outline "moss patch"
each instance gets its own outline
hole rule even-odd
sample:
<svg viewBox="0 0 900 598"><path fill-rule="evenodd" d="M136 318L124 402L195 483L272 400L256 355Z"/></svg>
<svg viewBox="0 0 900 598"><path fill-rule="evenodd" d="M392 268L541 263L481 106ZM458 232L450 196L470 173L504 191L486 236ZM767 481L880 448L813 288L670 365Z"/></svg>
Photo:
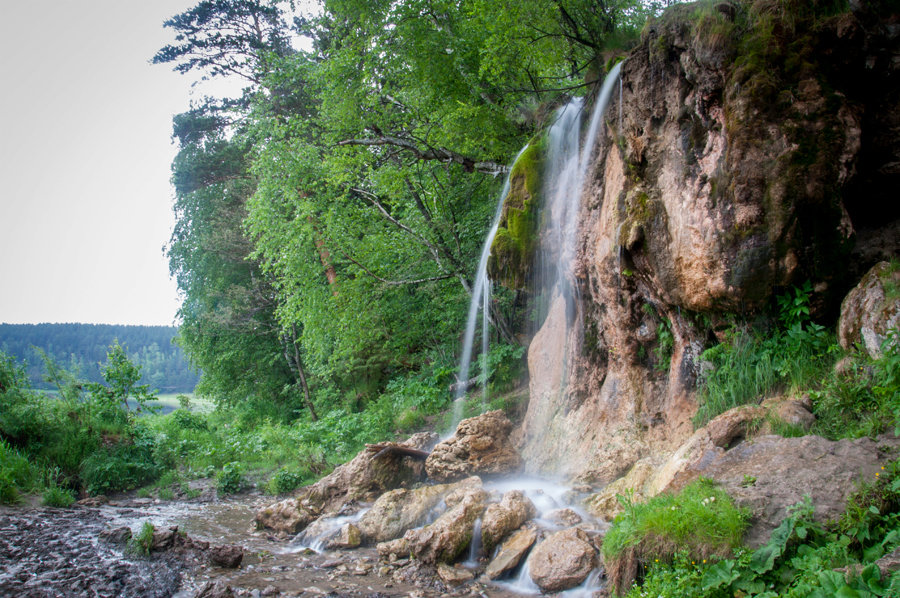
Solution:
<svg viewBox="0 0 900 598"><path fill-rule="evenodd" d="M488 273L491 278L512 289L523 289L529 277L533 253L537 244L537 217L542 175L544 144L543 137L532 141L513 166L510 176L510 191L505 198L498 230L491 248L491 253L488 263Z"/></svg>

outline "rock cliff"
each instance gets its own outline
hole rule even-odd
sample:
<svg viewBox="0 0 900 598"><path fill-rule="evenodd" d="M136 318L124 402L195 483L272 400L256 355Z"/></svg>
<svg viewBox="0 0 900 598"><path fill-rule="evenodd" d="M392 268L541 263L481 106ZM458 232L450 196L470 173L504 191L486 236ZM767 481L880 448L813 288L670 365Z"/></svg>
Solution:
<svg viewBox="0 0 900 598"><path fill-rule="evenodd" d="M875 261L897 253L897 201L883 202L900 175L900 101L900 26L874 14L874 4L832 17L810 13L789 20L766 8L767 3L734 1L677 6L644 31L639 45L624 58L619 96L608 111L582 200L576 272L580 295L575 317L558 296L529 347L530 403L517 440L530 469L604 485L621 476L643 457L670 452L691 436L700 355L730 317L765 314L777 294L808 279L813 284L812 307L818 315L834 318L843 295Z"/></svg>

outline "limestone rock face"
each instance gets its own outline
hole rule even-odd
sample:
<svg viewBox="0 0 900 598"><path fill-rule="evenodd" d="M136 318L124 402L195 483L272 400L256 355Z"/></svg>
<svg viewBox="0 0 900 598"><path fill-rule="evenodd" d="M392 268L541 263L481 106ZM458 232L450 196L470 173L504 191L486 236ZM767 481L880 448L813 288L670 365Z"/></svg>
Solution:
<svg viewBox="0 0 900 598"><path fill-rule="evenodd" d="M859 225L871 226L878 208L866 191L848 193L868 181L900 180L898 149L881 130L896 132L896 116L880 118L857 102L853 81L829 66L827 56L863 58L867 41L846 31L861 31L855 15L846 15L842 34L835 19L796 33L815 58L799 72L789 72L788 63L776 61L759 70L737 68L744 46L740 36L758 34L732 25L734 10L722 12L720 25L732 33L711 40L697 23L691 6L675 6L643 33L641 42L622 64L620 88L607 112L581 201L574 278L582 292L575 306L560 296L548 298L549 312L528 349L530 399L526 416L514 439L530 470L573 477L591 484L605 485L624 475L640 459L673 451L694 433L690 418L696 412L695 390L709 333L724 325L729 314L763 311L777 293L808 280L812 283L811 307L825 313L836 301ZM886 148L877 172L867 162L875 145ZM891 49L878 56L876 69L889 70ZM896 35L888 32L883 48L897 48ZM887 98L900 97L900 84L891 84ZM887 220L897 219L898 209L892 208Z"/></svg>
<svg viewBox="0 0 900 598"><path fill-rule="evenodd" d="M717 447L693 445L691 453L662 489L676 491L699 476L710 478L721 484L738 505L750 508L753 519L744 540L753 548L765 543L773 530L787 514L787 507L799 502L808 494L815 506L815 518L820 521L838 518L844 511L848 497L856 490L860 481L874 480L882 465L900 450L900 437L883 436L874 441L868 438L832 441L816 436L793 438L765 435L747 440L728 450Z"/></svg>
<svg viewBox="0 0 900 598"><path fill-rule="evenodd" d="M433 523L422 528L407 531L402 538L406 541L412 555L426 564L451 563L469 544L472 538L474 523L482 515L488 494L482 488L472 488L455 506L444 513Z"/></svg>
<svg viewBox="0 0 900 598"><path fill-rule="evenodd" d="M533 529L526 527L515 532L502 544L498 553L491 561L484 572L489 579L497 579L516 568L521 560L528 552L537 539L537 532Z"/></svg>
<svg viewBox="0 0 900 598"><path fill-rule="evenodd" d="M287 499L261 509L255 517L257 526L291 534L300 532L311 522L319 517L335 514L348 504L373 501L384 492L423 479L424 467L421 461L407 456L390 455L379 457L364 449L350 461L338 467L330 474L314 484L302 490L296 498ZM401 444L410 448L423 449L432 444L438 439L435 433L417 433Z"/></svg>
<svg viewBox="0 0 900 598"><path fill-rule="evenodd" d="M900 268L892 269L890 262L880 262L865 274L857 286L851 290L842 303L838 331L839 342L844 349L851 350L856 343L860 343L871 357L878 359L881 355L881 346L887 337L887 332L892 329L897 330L900 326L900 297L896 293L892 295L886 292L886 286L891 285L896 289L900 283Z"/></svg>
<svg viewBox="0 0 900 598"><path fill-rule="evenodd" d="M559 592L576 586L583 582L595 567L597 562L596 550L585 532L578 528L572 528L551 534L533 550L528 560L529 569L532 580L545 592Z"/></svg>
<svg viewBox="0 0 900 598"><path fill-rule="evenodd" d="M512 531L518 528L536 515L536 509L534 505L521 491L513 490L506 493L499 503L491 503L486 509L482 520L481 537L484 550L487 554Z"/></svg>
<svg viewBox="0 0 900 598"><path fill-rule="evenodd" d="M522 458L510 442L509 435L513 425L500 409L461 421L454 436L434 447L425 464L428 476L438 481L449 481L462 478L473 474L498 474L516 472L522 465Z"/></svg>
<svg viewBox="0 0 900 598"><path fill-rule="evenodd" d="M423 486L413 489L396 489L385 493L377 499L371 508L360 520L359 527L364 542L371 543L383 542L401 537L406 531L425 524L428 515L450 494L460 491L464 492L481 486L481 480L474 476L453 484Z"/></svg>
<svg viewBox="0 0 900 598"><path fill-rule="evenodd" d="M635 464L626 475L610 484L598 493L590 496L584 501L585 507L593 516L607 520L611 520L622 511L622 506L616 496L631 491L634 501L642 501L647 497L648 491L646 487L654 472L654 463L649 459L644 459Z"/></svg>

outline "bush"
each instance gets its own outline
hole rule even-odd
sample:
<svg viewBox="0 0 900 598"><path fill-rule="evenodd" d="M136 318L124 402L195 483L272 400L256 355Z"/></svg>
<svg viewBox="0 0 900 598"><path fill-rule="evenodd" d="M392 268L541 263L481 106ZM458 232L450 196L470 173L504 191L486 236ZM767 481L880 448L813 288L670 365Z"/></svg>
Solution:
<svg viewBox="0 0 900 598"><path fill-rule="evenodd" d="M292 491L304 483L304 477L298 473L282 468L273 474L270 478L267 485L267 491L271 494L285 494Z"/></svg>
<svg viewBox="0 0 900 598"><path fill-rule="evenodd" d="M71 490L65 489L55 485L53 485L45 489L42 495L42 501L45 506L66 508L72 505L75 501L75 495Z"/></svg>
<svg viewBox="0 0 900 598"><path fill-rule="evenodd" d="M116 491L133 489L156 479L161 474L153 456L153 441L147 434L135 435L133 443L121 442L97 450L84 460L81 469L82 483L89 494L95 495Z"/></svg>
<svg viewBox="0 0 900 598"><path fill-rule="evenodd" d="M671 562L678 551L684 551L697 561L702 561L714 555L723 556L730 554L740 543L749 515L746 511L736 507L728 494L709 480L702 478L686 486L679 494L661 494L644 503L635 503L628 497L618 497L626 509L615 518L610 529L604 538L602 550L610 583L620 591L629 586L632 580L641 576L648 563L658 561Z"/></svg>
<svg viewBox="0 0 900 598"><path fill-rule="evenodd" d="M217 493L223 495L236 493L241 491L245 485L245 481L241 473L240 463L236 462L231 462L224 466L217 476Z"/></svg>

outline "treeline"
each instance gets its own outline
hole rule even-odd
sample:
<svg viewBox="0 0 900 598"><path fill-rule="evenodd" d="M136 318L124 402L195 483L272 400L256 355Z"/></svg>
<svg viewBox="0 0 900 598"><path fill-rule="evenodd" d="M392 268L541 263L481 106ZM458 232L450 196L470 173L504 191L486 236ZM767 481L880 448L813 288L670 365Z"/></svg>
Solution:
<svg viewBox="0 0 900 598"><path fill-rule="evenodd" d="M41 351L58 364L88 382L99 383L103 381L100 364L105 362L109 348L116 340L127 349L128 357L141 368L140 384L146 384L161 393L191 393L199 381L199 373L192 369L181 348L172 342L178 331L175 327L65 323L61 324L0 324L0 351L26 364L25 371L32 387L38 389L52 389L55 385L45 380L44 362Z"/></svg>

